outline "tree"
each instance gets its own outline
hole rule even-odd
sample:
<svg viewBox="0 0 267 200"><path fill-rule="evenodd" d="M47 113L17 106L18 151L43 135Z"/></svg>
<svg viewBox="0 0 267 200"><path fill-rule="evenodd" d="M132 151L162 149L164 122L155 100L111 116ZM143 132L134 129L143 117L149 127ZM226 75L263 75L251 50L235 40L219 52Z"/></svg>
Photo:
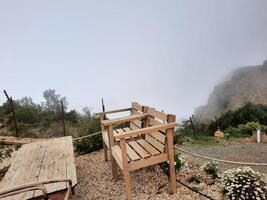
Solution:
<svg viewBox="0 0 267 200"><path fill-rule="evenodd" d="M68 121L75 123L77 123L79 118L79 115L77 111L76 110L72 110L68 112L65 114L65 120Z"/></svg>
<svg viewBox="0 0 267 200"><path fill-rule="evenodd" d="M16 114L18 122L28 123L29 124L33 124L37 122L38 120L38 114L34 108L29 106L23 106L19 107L16 111Z"/></svg>
<svg viewBox="0 0 267 200"><path fill-rule="evenodd" d="M91 118L92 118L92 111L91 113L92 109L86 106L86 107L83 108L83 112L85 113L86 117Z"/></svg>
<svg viewBox="0 0 267 200"><path fill-rule="evenodd" d="M57 94L56 94L55 90L48 89L43 92L43 96L45 100L46 101L41 103L41 104L44 111L54 113L60 113L61 111L61 101L63 101L64 109L65 110L67 110L68 103L66 99L66 97L61 97L61 95Z"/></svg>
<svg viewBox="0 0 267 200"><path fill-rule="evenodd" d="M37 106L33 101L31 97L26 97L26 96L18 100L17 101L17 102L20 106L24 106L36 108Z"/></svg>

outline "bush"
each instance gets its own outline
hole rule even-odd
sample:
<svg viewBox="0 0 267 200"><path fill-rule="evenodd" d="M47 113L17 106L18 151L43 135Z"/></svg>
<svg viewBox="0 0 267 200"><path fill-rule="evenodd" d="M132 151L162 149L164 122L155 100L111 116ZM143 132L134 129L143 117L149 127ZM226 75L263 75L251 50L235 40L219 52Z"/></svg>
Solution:
<svg viewBox="0 0 267 200"><path fill-rule="evenodd" d="M174 158L175 164L175 169L178 171L180 171L182 167L186 164L186 162L183 156L179 154L175 154ZM169 174L169 161L166 162L162 163L161 162L160 166L168 176Z"/></svg>
<svg viewBox="0 0 267 200"><path fill-rule="evenodd" d="M209 162L205 163L202 167L204 171L208 174L212 176L213 179L218 178L218 172L219 170L218 163L214 161Z"/></svg>
<svg viewBox="0 0 267 200"><path fill-rule="evenodd" d="M0 164L3 160L4 159L10 157L12 152L13 152L13 149L11 147L4 145L0 144Z"/></svg>
<svg viewBox="0 0 267 200"><path fill-rule="evenodd" d="M245 124L238 125L238 129L242 132L242 134L248 135L252 135L252 132L257 130L258 127L260 127L260 123L258 122L249 122Z"/></svg>
<svg viewBox="0 0 267 200"><path fill-rule="evenodd" d="M244 136L239 128L231 127L229 127L224 131L225 135L229 135L229 137L235 137L233 138L243 137Z"/></svg>
<svg viewBox="0 0 267 200"><path fill-rule="evenodd" d="M256 172L252 169L249 167L244 167L242 168L230 169L224 172L221 179L224 192L230 199L236 200L243 199L250 200L252 199L263 200L267 198L267 192L265 188L265 184L263 180L263 175L260 173Z"/></svg>
<svg viewBox="0 0 267 200"><path fill-rule="evenodd" d="M94 135L94 136L78 140L74 143L76 152L78 152L80 154L90 153L96 150L102 149L103 148L102 135L100 134L96 135Z"/></svg>

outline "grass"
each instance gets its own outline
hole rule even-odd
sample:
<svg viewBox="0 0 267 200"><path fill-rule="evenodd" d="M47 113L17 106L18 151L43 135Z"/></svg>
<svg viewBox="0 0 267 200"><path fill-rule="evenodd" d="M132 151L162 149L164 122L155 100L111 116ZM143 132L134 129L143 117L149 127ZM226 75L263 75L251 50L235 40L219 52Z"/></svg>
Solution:
<svg viewBox="0 0 267 200"><path fill-rule="evenodd" d="M215 138L213 136L205 135L201 134L203 135L197 135L195 138L194 135L185 135L185 142L186 142L194 144L209 145L213 145L217 144L217 142Z"/></svg>

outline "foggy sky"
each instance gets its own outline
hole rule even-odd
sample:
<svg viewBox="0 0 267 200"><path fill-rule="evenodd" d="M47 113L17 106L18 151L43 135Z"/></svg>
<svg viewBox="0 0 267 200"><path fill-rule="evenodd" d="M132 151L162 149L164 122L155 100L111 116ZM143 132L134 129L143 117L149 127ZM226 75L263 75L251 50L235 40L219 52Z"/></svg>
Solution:
<svg viewBox="0 0 267 200"><path fill-rule="evenodd" d="M0 2L0 103L5 102L5 97L1 90L6 89L15 100L28 95L36 102L42 101L42 92L46 89L56 89L57 93L67 97L69 108L74 108L80 110L85 106L93 107L95 111L99 111L101 96L105 99L107 109L129 106L131 101L135 101L161 109L167 112L176 114L179 120L193 113L195 107L206 103L209 94L217 83L224 79L230 71L240 66L261 64L267 57L267 0L204 0L200 1L192 0L157 0L120 1L88 0L71 1L63 0L48 0L44 1L28 0L9 0Z"/></svg>

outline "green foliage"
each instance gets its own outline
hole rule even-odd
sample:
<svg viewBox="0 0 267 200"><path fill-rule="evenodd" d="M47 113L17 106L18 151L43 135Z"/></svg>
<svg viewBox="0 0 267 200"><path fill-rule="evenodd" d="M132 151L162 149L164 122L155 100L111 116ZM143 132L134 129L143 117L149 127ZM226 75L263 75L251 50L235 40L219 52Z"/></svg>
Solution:
<svg viewBox="0 0 267 200"><path fill-rule="evenodd" d="M202 167L204 171L208 174L212 176L213 179L218 178L218 175L219 167L217 162L212 161L210 162L205 163Z"/></svg>
<svg viewBox="0 0 267 200"><path fill-rule="evenodd" d="M267 192L265 186L264 180L263 179L263 175L255 171L249 167L244 167L242 168L230 169L224 172L221 178L222 184L224 191L225 194L231 199L239 200L240 199L252 200L251 199L263 200L267 198Z"/></svg>
<svg viewBox="0 0 267 200"><path fill-rule="evenodd" d="M247 103L246 105L234 111L229 111L217 119L217 121L212 121L209 125L208 130L212 132L216 131L218 126L223 130L231 126L236 127L241 124L246 124L249 122L257 122L263 125L267 125L267 106L260 104Z"/></svg>
<svg viewBox="0 0 267 200"><path fill-rule="evenodd" d="M182 167L186 164L186 162L184 158L181 154L175 154L174 157L175 165L175 169L178 171L180 171ZM168 176L169 174L169 161L165 162L164 162L160 164L160 166Z"/></svg>
<svg viewBox="0 0 267 200"><path fill-rule="evenodd" d="M37 122L38 120L38 114L37 116L36 111L33 107L25 106L21 106L16 109L16 115L18 122L28 123L29 124L33 124Z"/></svg>
<svg viewBox="0 0 267 200"><path fill-rule="evenodd" d="M234 137L232 138L236 138L243 137L241 130L238 128L233 127L229 127L224 131L225 135L226 137L226 135L230 137L228 138Z"/></svg>
<svg viewBox="0 0 267 200"><path fill-rule="evenodd" d="M232 137L236 138L241 137L247 137L253 134L252 133L252 132L257 130L258 127L261 127L264 131L266 127L266 126L261 125L257 122L249 122L245 124L238 125L238 127L231 127L231 126L224 130L225 134L229 135L229 138Z"/></svg>
<svg viewBox="0 0 267 200"><path fill-rule="evenodd" d="M101 149L103 147L102 136L103 135L99 134L91 137L78 140L74 143L76 152L80 153L78 154L83 154L93 152L93 151Z"/></svg>

